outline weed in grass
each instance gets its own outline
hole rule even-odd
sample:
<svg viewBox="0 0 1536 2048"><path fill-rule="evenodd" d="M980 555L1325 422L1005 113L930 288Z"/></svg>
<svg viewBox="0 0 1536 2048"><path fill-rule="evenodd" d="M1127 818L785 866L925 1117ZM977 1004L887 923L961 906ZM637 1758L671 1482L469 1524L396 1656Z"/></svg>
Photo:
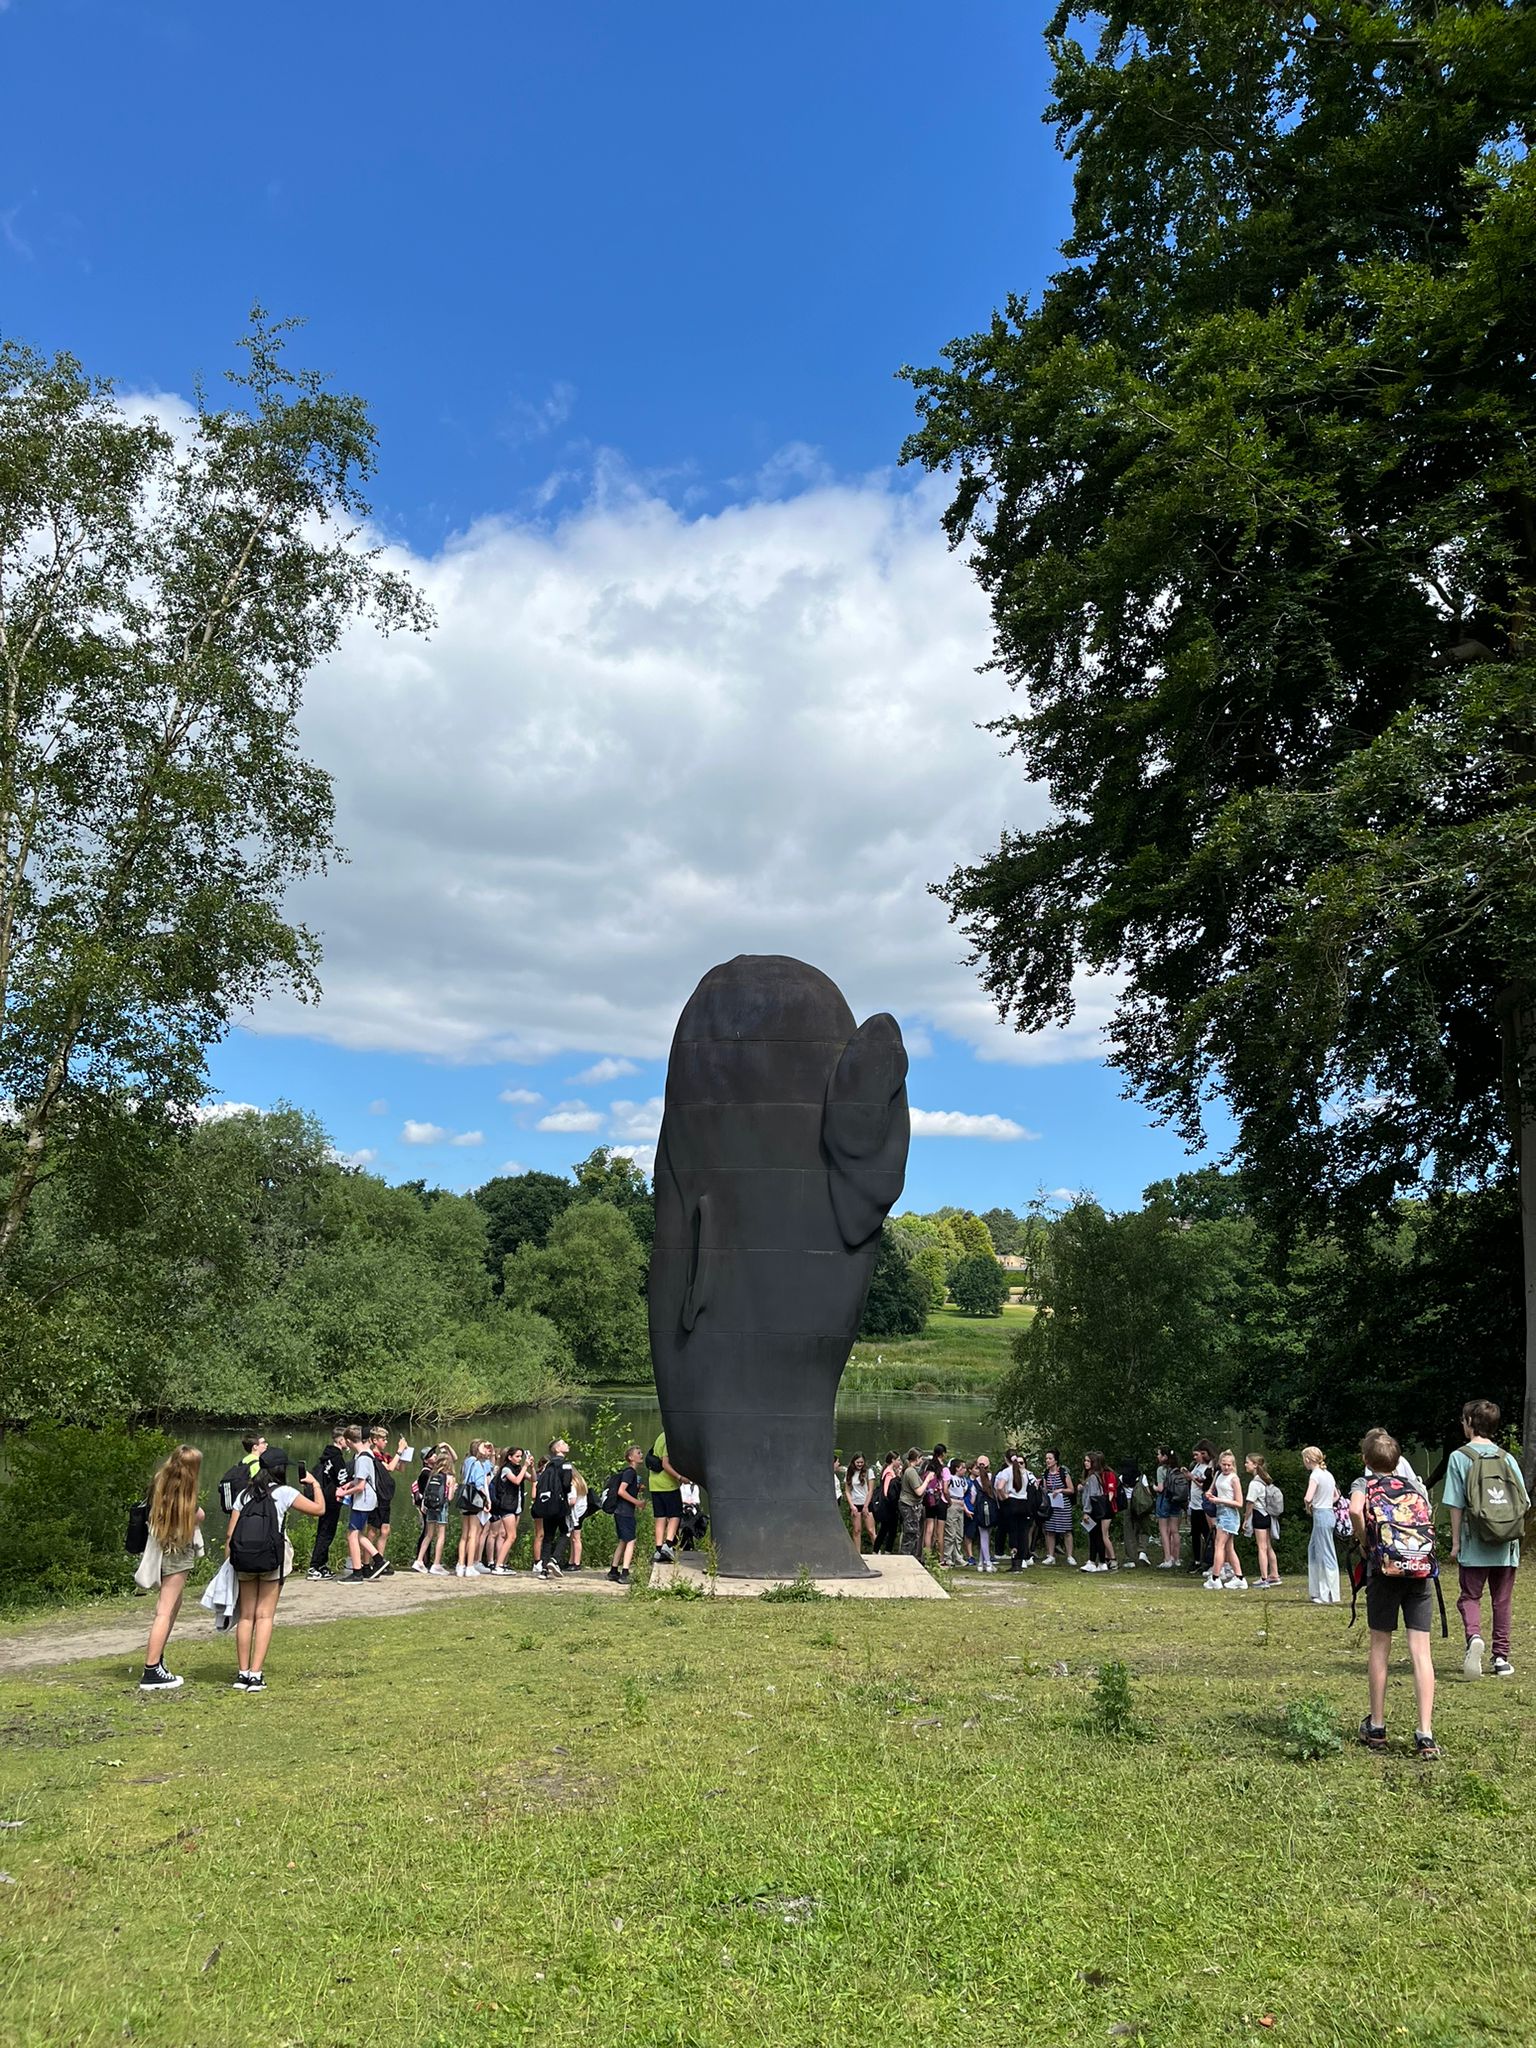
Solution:
<svg viewBox="0 0 1536 2048"><path fill-rule="evenodd" d="M764 1603L798 1603L824 1601L830 1597L816 1586L806 1566L802 1565L793 1580L766 1588L759 1597Z"/></svg>
<svg viewBox="0 0 1536 2048"><path fill-rule="evenodd" d="M673 1579L664 1596L677 1600L694 1601L704 1599L705 1590L702 1584L692 1578L679 1576Z"/></svg>
<svg viewBox="0 0 1536 2048"><path fill-rule="evenodd" d="M1474 1770L1469 1769L1431 1781L1442 1804L1454 1810L1489 1817L1501 1815L1508 1810L1509 1803L1500 1787Z"/></svg>
<svg viewBox="0 0 1536 2048"><path fill-rule="evenodd" d="M1341 1752L1343 1745L1336 1711L1325 1698L1316 1694L1288 1703L1285 1714L1286 1753L1298 1762L1319 1760Z"/></svg>
<svg viewBox="0 0 1536 2048"><path fill-rule="evenodd" d="M1098 1665L1092 1698L1093 1721L1098 1733L1118 1740L1136 1733L1130 1674L1123 1661L1113 1660Z"/></svg>
<svg viewBox="0 0 1536 2048"><path fill-rule="evenodd" d="M645 1721L649 1715L649 1696L643 1684L631 1674L625 1679L622 1691L623 1706L626 1717L632 1723Z"/></svg>

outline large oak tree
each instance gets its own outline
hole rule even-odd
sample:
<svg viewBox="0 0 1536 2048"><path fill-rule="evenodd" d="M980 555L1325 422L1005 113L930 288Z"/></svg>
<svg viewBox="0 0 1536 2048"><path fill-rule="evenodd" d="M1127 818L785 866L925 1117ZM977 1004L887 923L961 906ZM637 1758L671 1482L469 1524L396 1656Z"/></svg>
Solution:
<svg viewBox="0 0 1536 2048"><path fill-rule="evenodd" d="M1252 1182L1292 1207L1385 1216L1397 1190L1522 1181L1528 1319L1525 1454L1536 1459L1536 441L1535 10L1517 0L1067 0L1050 23L1058 133L1076 168L1068 262L1034 304L1017 298L915 379L921 420L908 455L958 476L946 523L991 596L998 662L1020 697L996 728L1054 798L1054 818L952 876L942 890L1002 1013L1030 1031L1071 1015L1073 974L1090 967L1121 976L1113 1055L1137 1091L1194 1137L1213 1087L1231 1104ZM1446 1406L1479 1389L1479 1359L1446 1358Z"/></svg>

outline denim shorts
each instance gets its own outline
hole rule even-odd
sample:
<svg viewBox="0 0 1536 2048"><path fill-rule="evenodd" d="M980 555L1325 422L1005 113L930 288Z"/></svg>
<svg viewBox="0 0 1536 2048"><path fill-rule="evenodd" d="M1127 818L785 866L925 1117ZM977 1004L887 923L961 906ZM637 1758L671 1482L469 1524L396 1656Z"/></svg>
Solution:
<svg viewBox="0 0 1536 2048"><path fill-rule="evenodd" d="M1216 1510L1216 1525L1221 1532L1229 1536L1236 1536L1240 1526L1240 1515L1237 1508L1223 1505Z"/></svg>

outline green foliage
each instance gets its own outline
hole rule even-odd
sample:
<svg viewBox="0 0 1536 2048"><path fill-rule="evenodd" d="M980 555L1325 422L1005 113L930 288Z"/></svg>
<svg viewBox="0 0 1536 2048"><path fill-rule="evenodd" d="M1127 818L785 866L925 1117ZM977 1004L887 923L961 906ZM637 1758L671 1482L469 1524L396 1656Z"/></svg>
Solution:
<svg viewBox="0 0 1536 2048"><path fill-rule="evenodd" d="M242 1115L164 1134L135 1182L135 1204L123 1214L87 1199L82 1183L66 1175L40 1189L9 1291L0 1295L0 1413L15 1419L51 1413L158 1412L240 1421L404 1412L435 1418L556 1398L576 1380L569 1349L543 1318L494 1298L484 1262L486 1217L469 1199L441 1193L430 1201L334 1163L322 1128L294 1110Z"/></svg>
<svg viewBox="0 0 1536 2048"><path fill-rule="evenodd" d="M981 1213L980 1220L987 1229L994 1250L998 1256L1016 1255L1021 1247L1023 1227L1021 1219L1009 1208L993 1208Z"/></svg>
<svg viewBox="0 0 1536 2048"><path fill-rule="evenodd" d="M761 1601L772 1604L800 1604L825 1601L829 1598L813 1581L807 1567L801 1566L792 1580L779 1583L766 1588L759 1597Z"/></svg>
<svg viewBox="0 0 1536 2048"><path fill-rule="evenodd" d="M555 1220L575 1201L575 1185L561 1176L534 1170L513 1176L497 1176L474 1192L473 1199L487 1215L487 1264L499 1291L506 1259L525 1242L542 1249Z"/></svg>
<svg viewBox="0 0 1536 2048"><path fill-rule="evenodd" d="M602 1202L625 1214L648 1260L654 1240L655 1222L654 1199L649 1179L633 1159L600 1145L576 1167L576 1202Z"/></svg>
<svg viewBox="0 0 1536 2048"><path fill-rule="evenodd" d="M866 1340L919 1334L925 1327L931 1291L931 1277L916 1268L901 1235L888 1225L882 1229L870 1285L859 1330L859 1337Z"/></svg>
<svg viewBox="0 0 1536 2048"><path fill-rule="evenodd" d="M1144 1209L1114 1216L1087 1197L1075 1201L1054 1225L1050 1274L1043 1291L1042 1311L1015 1340L1015 1365L998 1391L996 1409L1002 1423L1037 1430L1045 1442L1096 1443L1106 1436L1115 1456L1159 1435L1185 1443L1239 1399L1245 1387L1242 1319L1259 1286L1260 1263L1250 1218L1199 1213L1203 1176L1187 1176L1150 1192Z"/></svg>
<svg viewBox="0 0 1536 2048"><path fill-rule="evenodd" d="M505 1300L546 1316L570 1348L582 1379L597 1383L643 1383L649 1376L649 1346L645 1312L639 1289L647 1258L627 1217L609 1203L596 1201L570 1207L557 1219L542 1251L525 1242L505 1263Z"/></svg>
<svg viewBox="0 0 1536 2048"><path fill-rule="evenodd" d="M1097 1732L1113 1739L1120 1739L1135 1733L1135 1719L1129 1670L1123 1661L1113 1660L1098 1664L1092 1695L1092 1717Z"/></svg>
<svg viewBox="0 0 1536 2048"><path fill-rule="evenodd" d="M942 1247L936 1244L926 1244L915 1251L910 1262L914 1276L920 1278L926 1290L926 1306L930 1312L943 1308L948 1295L947 1276L947 1262Z"/></svg>
<svg viewBox="0 0 1536 2048"><path fill-rule="evenodd" d="M206 1049L241 1011L275 988L315 994L316 937L283 917L285 889L334 854L330 779L297 751L300 687L360 614L387 630L424 628L430 615L407 583L358 542L375 439L364 403L283 362L284 328L255 309L229 407L203 398L178 436L149 414L134 419L68 355L47 360L14 341L0 342L0 1029L0 1099L8 1108L0 1155L0 1284L8 1284L34 1194L55 1173L131 1195L141 1161L204 1094Z"/></svg>
<svg viewBox="0 0 1536 2048"><path fill-rule="evenodd" d="M1298 1762L1315 1761L1339 1753L1343 1746L1337 1710L1327 1699L1319 1695L1310 1695L1287 1704L1284 1721L1287 1754Z"/></svg>
<svg viewBox="0 0 1536 2048"><path fill-rule="evenodd" d="M1120 976L1111 1039L1126 1079L1193 1138L1212 1093L1230 1110L1254 1185L1280 1210L1342 1231L1352 1214L1389 1218L1398 1192L1497 1184L1512 1174L1513 1109L1536 1096L1536 669L1536 396L1528 356L1536 315L1536 165L1528 144L1534 68L1528 9L1481 0L1368 0L1331 13L1261 0L1063 3L1050 24L1058 128L1076 181L1068 262L1033 305L1018 299L915 378L921 421L907 455L957 477L946 525L991 598L998 662L1022 696L995 729L1054 803L1048 824L1006 834L993 856L951 875L944 891L999 1009L1027 1031L1067 1020L1083 969Z"/></svg>
<svg viewBox="0 0 1536 2048"><path fill-rule="evenodd" d="M0 1607L42 1607L129 1588L137 1560L126 1556L123 1545L128 1507L143 1497L153 1472L173 1447L173 1439L148 1431L130 1431L115 1422L95 1428L44 1421L27 1431L8 1436L0 1479Z"/></svg>
<svg viewBox="0 0 1536 2048"><path fill-rule="evenodd" d="M1010 1284L1008 1275L992 1254L969 1255L960 1261L951 1277L950 1290L957 1307L966 1315L996 1317L1001 1315Z"/></svg>

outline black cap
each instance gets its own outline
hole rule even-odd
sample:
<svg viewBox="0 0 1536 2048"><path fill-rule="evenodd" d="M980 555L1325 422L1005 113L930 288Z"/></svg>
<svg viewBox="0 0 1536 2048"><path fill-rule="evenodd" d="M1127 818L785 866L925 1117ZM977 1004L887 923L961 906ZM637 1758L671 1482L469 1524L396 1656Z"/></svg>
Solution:
<svg viewBox="0 0 1536 2048"><path fill-rule="evenodd" d="M284 1446L269 1446L260 1456L259 1464L261 1469L279 1481L283 1480L286 1474L288 1463L288 1452Z"/></svg>

